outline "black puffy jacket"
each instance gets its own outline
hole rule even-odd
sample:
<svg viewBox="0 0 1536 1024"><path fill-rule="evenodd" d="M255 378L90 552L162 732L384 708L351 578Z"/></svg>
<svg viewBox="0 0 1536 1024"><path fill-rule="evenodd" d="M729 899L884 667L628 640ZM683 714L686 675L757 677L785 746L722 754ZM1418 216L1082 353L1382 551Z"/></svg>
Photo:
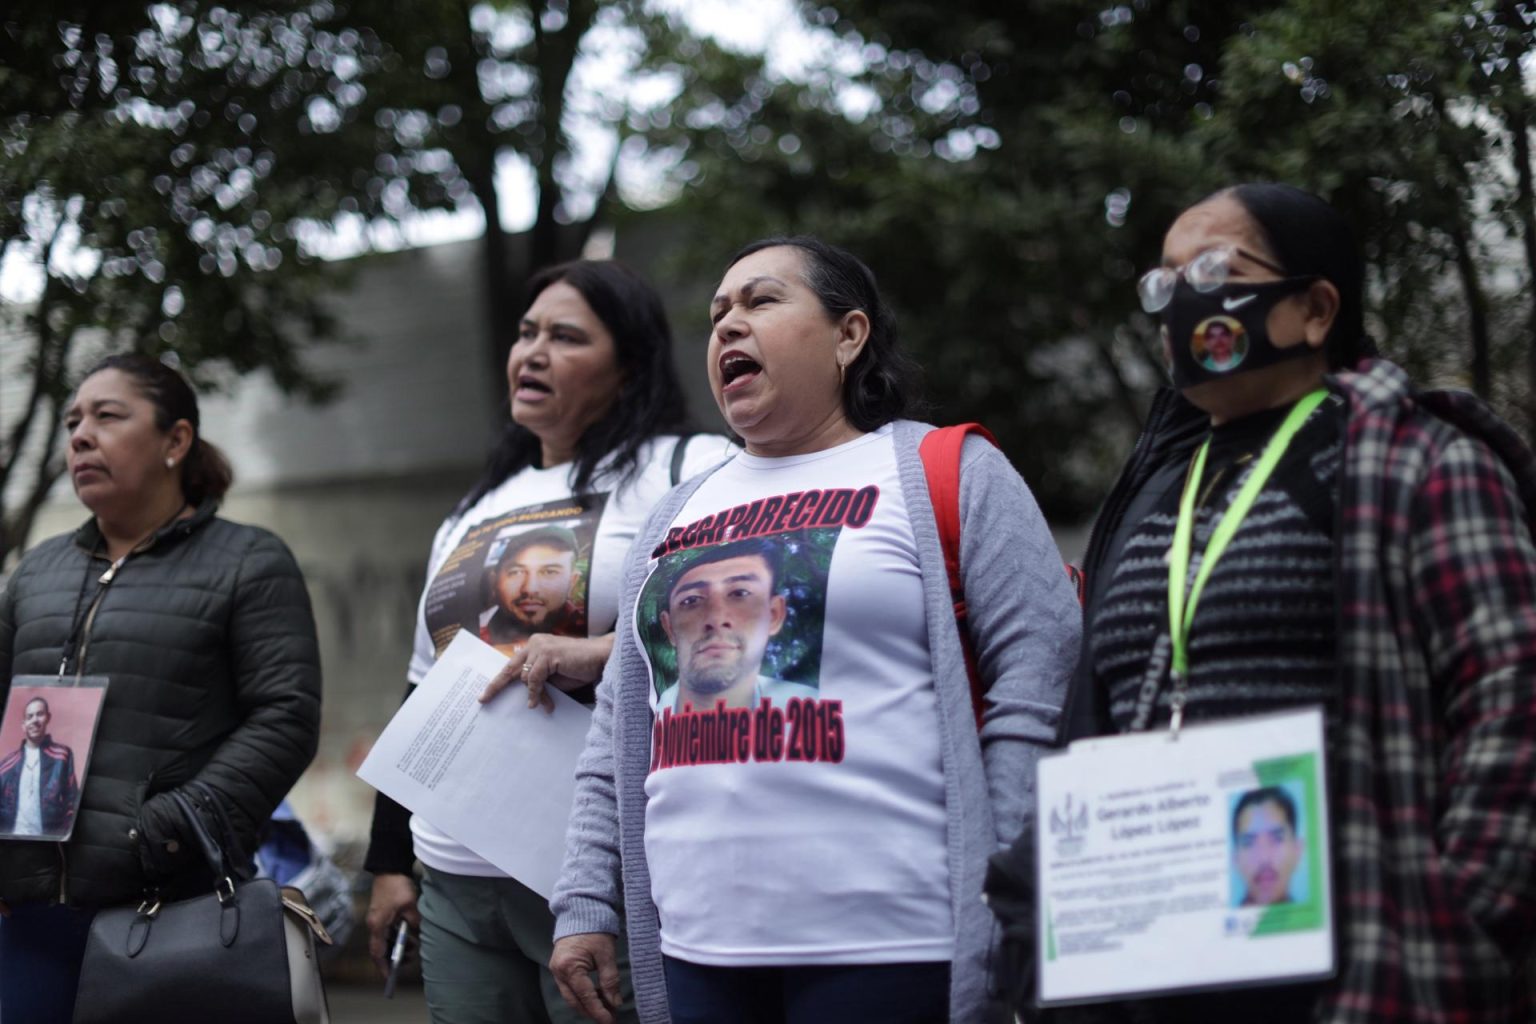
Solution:
<svg viewBox="0 0 1536 1024"><path fill-rule="evenodd" d="M320 664L311 607L301 574L287 546L267 531L218 519L208 501L194 515L164 528L144 547L128 557L108 586L98 582L109 566L93 519L74 533L45 541L22 558L0 598L0 702L17 674L56 675L73 627L80 626L67 674L106 675L110 680L73 834L65 844L0 840L0 898L8 902L61 899L76 906L99 906L136 901L150 887L171 898L197 890L208 878L196 846L167 792L196 777L218 792L247 851L254 851L256 832L312 759L317 745L320 707Z"/></svg>

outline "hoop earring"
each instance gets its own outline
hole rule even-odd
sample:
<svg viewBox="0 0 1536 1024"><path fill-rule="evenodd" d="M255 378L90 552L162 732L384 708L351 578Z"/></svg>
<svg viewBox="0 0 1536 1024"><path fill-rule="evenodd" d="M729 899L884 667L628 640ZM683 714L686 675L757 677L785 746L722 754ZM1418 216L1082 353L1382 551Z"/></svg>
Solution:
<svg viewBox="0 0 1536 1024"><path fill-rule="evenodd" d="M840 357L837 362L839 373L840 389L845 386L846 374L846 364Z"/></svg>

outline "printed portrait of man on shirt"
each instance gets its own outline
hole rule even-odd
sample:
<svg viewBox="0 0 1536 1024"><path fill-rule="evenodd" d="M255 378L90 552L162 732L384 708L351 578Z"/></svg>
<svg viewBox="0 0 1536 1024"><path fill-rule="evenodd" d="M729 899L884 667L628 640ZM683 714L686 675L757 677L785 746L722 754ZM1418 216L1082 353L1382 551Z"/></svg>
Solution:
<svg viewBox="0 0 1536 1024"><path fill-rule="evenodd" d="M821 551L822 539L804 536L818 531L755 538L705 547L665 557L644 587L643 601L655 610L645 648L651 656L657 709L707 711L717 708L756 708L764 698L781 707L795 697L817 698L820 651L819 623L825 592L825 569L815 567L831 553ZM791 582L791 561L797 581Z"/></svg>
<svg viewBox="0 0 1536 1024"><path fill-rule="evenodd" d="M580 546L574 531L562 526L539 526L507 538L488 573L489 588L493 603L483 617L479 632L480 638L500 649L517 648L535 633L553 633L570 636L585 636L586 630L584 607L574 599L582 581L577 562Z"/></svg>
<svg viewBox="0 0 1536 1024"><path fill-rule="evenodd" d="M52 712L46 697L34 696L23 704L23 738L19 748L8 753L0 763L0 834L19 837L62 837L70 832L79 797L74 755L70 747L53 741L50 731Z"/></svg>
<svg viewBox="0 0 1536 1024"><path fill-rule="evenodd" d="M525 506L452 530L434 546L435 572L423 598L422 615L435 651L440 654L461 630L466 630L510 656L538 632L581 637L587 636L589 588L595 539L605 504L604 495L586 495L576 498Z"/></svg>

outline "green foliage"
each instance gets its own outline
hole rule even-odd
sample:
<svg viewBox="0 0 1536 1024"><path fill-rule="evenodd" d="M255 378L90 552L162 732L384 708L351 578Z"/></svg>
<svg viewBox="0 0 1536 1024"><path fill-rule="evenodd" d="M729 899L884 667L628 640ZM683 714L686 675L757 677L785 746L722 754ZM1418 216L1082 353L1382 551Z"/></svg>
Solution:
<svg viewBox="0 0 1536 1024"><path fill-rule="evenodd" d="M895 5L848 1L808 12L866 62L841 92L871 97L869 114L852 120L839 108L835 82L798 90L784 82L753 82L752 122L695 143L684 204L698 217L697 273L718 276L720 260L739 243L763 234L807 229L846 246L869 260L898 314L904 342L924 365L938 420L981 419L995 431L1052 515L1077 518L1090 510L1138 429L1146 394L1162 375L1153 325L1134 308L1134 279L1156 256L1162 231L1177 210L1221 179L1187 139L1211 113L1222 43L1259 4L1197 3L1090 11L1078 3Z"/></svg>
<svg viewBox="0 0 1536 1024"><path fill-rule="evenodd" d="M685 235L647 270L710 288L728 254L755 236L807 230L852 248L875 266L942 420L981 419L995 431L1053 518L1087 516L1123 459L1163 373L1155 323L1135 308L1134 278L1158 259L1163 231L1184 206L1231 181L1280 178L1320 192L1353 217L1370 267L1372 326L1384 350L1426 380L1474 384L1518 419L1536 372L1536 194L1528 134L1534 111L1520 70L1536 42L1536 7L1525 0L1127 0L1123 3L845 0L801 5L829 54L792 82L633 0L428 0L403 7L324 0L295 3L46 4L32 0L0 13L0 246L49 268L36 304L8 313L39 343L29 362L31 403L0 441L0 494L22 464L42 467L22 503L34 508L58 467L57 414L84 331L154 353L175 352L194 376L266 368L283 387L320 397L330 386L306 372L296 338L337 334L321 300L335 280L301 243L332 224L396 225L424 210L497 205L495 166L512 154L534 167L539 206L528 262L573 256L588 224L615 211L617 161L599 181L579 174L570 132L575 123L617 131L624 160L651 184L629 194L642 205L674 204ZM484 249L489 361L498 360L517 313L516 269L491 215ZM583 52L632 65L631 79L669 84L670 99L641 109L580 89L574 68ZM26 530L26 509L6 515L0 557ZM703 302L677 334L705 335Z"/></svg>
<svg viewBox="0 0 1536 1024"><path fill-rule="evenodd" d="M0 23L0 248L41 268L43 279L34 303L6 309L14 330L33 341L26 403L0 443L0 494L21 467L30 472L20 506L5 514L0 556L24 540L32 515L60 470L58 415L88 334L94 348L131 348L154 354L175 353L183 369L208 384L210 370L267 370L283 389L322 399L334 387L305 370L296 340L302 333L325 339L337 331L321 297L334 285L300 242L306 231L349 214L370 218L398 216L390 197L403 188L423 207L446 202L441 180L395 166L387 176L371 172L378 162L377 98L369 89L394 59L372 31L349 24L342 9L330 3L213 6L185 2L158 6L25 3L8 7Z"/></svg>
<svg viewBox="0 0 1536 1024"><path fill-rule="evenodd" d="M863 68L844 77L826 71L802 89L764 76L749 80L724 130L694 125L683 201L699 228L687 250L694 273L716 280L724 255L753 236L806 229L847 246L871 262L898 313L905 343L924 364L939 420L979 419L994 429L1051 516L1088 514L1130 446L1150 391L1164 379L1155 324L1135 307L1134 279L1159 258L1162 234L1181 209L1219 187L1242 180L1287 180L1319 192L1353 217L1370 266L1372 327L1384 350L1428 381L1481 385L1479 364L1503 413L1516 418L1527 389L1513 370L1531 350L1530 261L1517 258L1518 240L1536 231L1536 210L1509 168L1522 166L1506 126L1529 104L1518 69L1531 44L1536 5L1478 0L1450 5L1417 0L1221 2L1141 0L1093 5L1065 1L932 3L838 0L804 5L805 16L859 55ZM867 112L848 113L851 94Z"/></svg>
<svg viewBox="0 0 1536 1024"><path fill-rule="evenodd" d="M484 292L489 360L499 363L513 333L518 296L498 217L496 164L509 153L526 158L535 169L540 201L528 259L535 265L574 255L581 236L559 230L609 190L569 173L568 84L579 53L597 27L616 33L633 13L623 0L472 4L437 0L397 7L341 1L131 4L46 3L30 0L0 12L0 251L43 270L35 300L3 310L9 331L32 342L24 407L6 409L0 459L0 561L25 541L34 514L62 469L59 411L89 346L172 355L199 384L217 386L235 375L263 369L285 390L323 400L339 386L307 370L301 346L341 334L326 305L346 270L313 255L337 226L371 238L425 211L478 206L487 213ZM619 118L623 105L601 103L584 114L600 123ZM663 19L648 29L658 41L676 34Z"/></svg>
<svg viewBox="0 0 1536 1024"><path fill-rule="evenodd" d="M92 326L110 333L116 341L151 353L174 351L194 374L204 363L221 359L237 372L266 367L280 386L318 396L327 390L302 368L293 340L298 325L325 337L335 331L319 299L324 281L300 241L307 228L343 217L388 218L448 202L443 180L392 160L379 174L381 138L373 117L380 104L369 88L396 60L371 30L349 27L343 13L331 3L300 4L275 10L255 5L221 7L186 3L145 8L131 5L83 5L75 12L42 3L10 9L0 30L0 139L6 158L0 169L0 242L48 260L50 290L32 313L61 333ZM395 201L402 190L412 195L411 208Z"/></svg>

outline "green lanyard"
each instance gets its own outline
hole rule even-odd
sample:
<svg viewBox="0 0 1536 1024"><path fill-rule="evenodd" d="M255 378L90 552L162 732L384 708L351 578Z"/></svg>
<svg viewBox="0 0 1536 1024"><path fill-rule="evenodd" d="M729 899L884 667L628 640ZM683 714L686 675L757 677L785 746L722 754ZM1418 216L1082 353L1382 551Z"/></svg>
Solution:
<svg viewBox="0 0 1536 1024"><path fill-rule="evenodd" d="M1195 499L1203 473L1210 442L1208 438L1196 454L1180 501L1179 516L1169 557L1168 592L1170 637L1172 645L1172 679L1175 688L1171 698L1173 709L1171 728L1176 735L1182 721L1188 665L1188 638L1199 597L1213 569L1250 510L1295 435L1312 411L1326 399L1328 392L1320 387L1302 398L1293 408L1265 448L1257 464L1217 525L1186 598L1185 589L1191 557L1192 539L1195 516Z"/></svg>

